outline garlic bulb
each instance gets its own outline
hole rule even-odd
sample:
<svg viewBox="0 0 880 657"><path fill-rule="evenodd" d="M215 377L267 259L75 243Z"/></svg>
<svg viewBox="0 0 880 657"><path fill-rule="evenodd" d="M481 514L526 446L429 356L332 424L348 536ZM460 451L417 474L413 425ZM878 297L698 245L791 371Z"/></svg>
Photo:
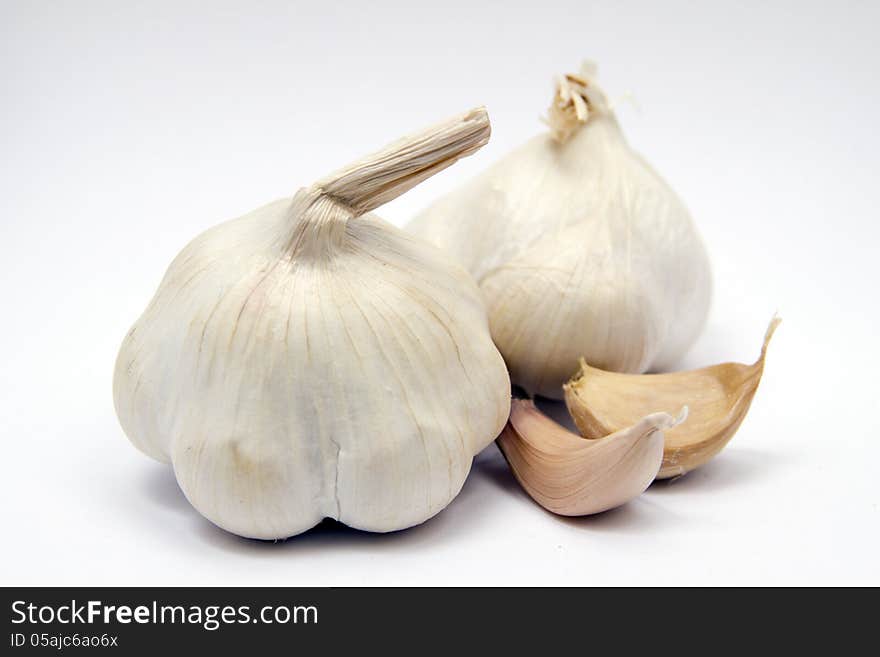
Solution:
<svg viewBox="0 0 880 657"><path fill-rule="evenodd" d="M485 110L477 109L392 145L284 199L206 231L189 244L171 264L152 302L124 340L115 369L114 402L123 429L138 449L161 461L172 463L180 486L195 509L222 528L246 537L276 539L301 533L327 517L360 529L383 532L417 525L443 509L460 491L475 455L496 437L508 418L510 390L506 368L492 341L480 292L468 273L435 248L367 213L485 144L491 131Z"/></svg>
<svg viewBox="0 0 880 657"><path fill-rule="evenodd" d="M433 204L410 224L410 230L454 254L476 277L487 301L492 335L510 369L512 380L533 393L561 399L563 383L576 371L579 357L608 371L638 372L671 366L695 340L707 317L711 283L707 253L683 203L653 169L628 146L602 91L594 83L592 70L586 66L580 75L567 75L559 81L548 119L551 131L530 140L461 188Z"/></svg>

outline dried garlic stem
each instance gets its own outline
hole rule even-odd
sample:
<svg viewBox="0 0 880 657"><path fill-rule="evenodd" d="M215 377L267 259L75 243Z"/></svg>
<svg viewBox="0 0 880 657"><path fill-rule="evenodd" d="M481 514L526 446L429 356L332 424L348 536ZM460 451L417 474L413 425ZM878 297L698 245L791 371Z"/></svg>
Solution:
<svg viewBox="0 0 880 657"><path fill-rule="evenodd" d="M753 364L725 363L701 369L667 374L632 375L608 372L588 366L582 359L580 373L564 386L566 403L576 425L586 438L597 438L629 425L647 411L683 403L689 404L690 414L687 424L666 432L663 462L657 477L663 479L682 475L704 464L721 451L737 430L747 413L762 376L767 346L781 319L774 317L766 332L759 359Z"/></svg>
<svg viewBox="0 0 880 657"><path fill-rule="evenodd" d="M293 254L308 250L325 253L342 241L346 221L371 211L401 195L423 181L455 163L458 159L472 154L487 143L491 134L491 127L486 109L479 107L396 141L379 151L361 159L321 179L308 188L302 189L295 195L289 213L293 230L286 248Z"/></svg>
<svg viewBox="0 0 880 657"><path fill-rule="evenodd" d="M354 210L356 215L368 212L399 196L421 182L450 166L459 159L473 153L489 141L491 130L486 108L479 107L392 143L382 150L345 167L317 182L313 185L324 194L340 201Z"/></svg>
<svg viewBox="0 0 880 657"><path fill-rule="evenodd" d="M593 114L608 113L609 109L606 97L599 87L595 85L596 67L592 62L583 62L580 74L566 74L558 78L554 98L548 110L548 115L545 121L550 126L552 138L561 143L567 141L579 128L585 124Z"/></svg>
<svg viewBox="0 0 880 657"><path fill-rule="evenodd" d="M643 492L655 477L663 456L663 430L676 425L686 417L686 408L677 419L666 413L653 413L639 420L630 427L597 440L587 440L567 430L542 413L529 400L513 399L509 421L497 441L516 478L532 498L549 511L566 516L590 515L619 506L633 499Z"/></svg>

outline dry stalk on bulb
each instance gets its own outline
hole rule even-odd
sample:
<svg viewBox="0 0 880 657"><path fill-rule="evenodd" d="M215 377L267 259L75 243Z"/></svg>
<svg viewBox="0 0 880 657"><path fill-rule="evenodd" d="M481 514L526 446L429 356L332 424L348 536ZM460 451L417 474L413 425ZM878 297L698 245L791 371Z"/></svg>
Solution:
<svg viewBox="0 0 880 657"><path fill-rule="evenodd" d="M551 136L560 144L564 143L594 114L609 113L610 109L604 93L593 82L597 74L596 65L591 62L583 62L580 74L566 74L558 77L555 94L548 110L548 116L545 122L551 130Z"/></svg>
<svg viewBox="0 0 880 657"><path fill-rule="evenodd" d="M632 425L597 440L587 440L569 431L538 410L531 400L513 399L509 421L496 441L517 480L536 502L551 512L566 516L578 516L594 514L620 506L640 495L655 478L663 458L664 432L682 422L688 414L685 407L677 418L663 412L653 413L636 421Z"/></svg>
<svg viewBox="0 0 880 657"><path fill-rule="evenodd" d="M580 373L564 387L567 407L577 427L586 438L598 438L627 427L647 412L685 402L690 410L688 422L666 432L662 466L656 478L662 479L679 476L701 466L718 454L734 435L747 413L762 377L768 343L781 320L775 316L767 329L759 359L751 365L729 362L695 370L663 374L634 375L609 372L589 366L582 358Z"/></svg>

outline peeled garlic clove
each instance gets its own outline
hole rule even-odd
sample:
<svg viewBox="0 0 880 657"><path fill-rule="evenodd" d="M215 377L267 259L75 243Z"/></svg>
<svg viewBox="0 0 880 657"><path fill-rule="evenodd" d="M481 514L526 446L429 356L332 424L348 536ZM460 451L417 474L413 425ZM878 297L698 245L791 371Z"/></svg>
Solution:
<svg viewBox="0 0 880 657"><path fill-rule="evenodd" d="M487 301L492 335L509 367L513 381L532 393L560 399L574 363L582 356L596 366L615 371L638 372L671 366L690 346L706 322L712 278L706 251L688 212L674 191L627 143L601 89L595 84L593 68L587 66L580 74L561 77L548 116L550 131L526 142L464 186L437 201L414 219L408 229L447 250L474 274Z"/></svg>
<svg viewBox="0 0 880 657"><path fill-rule="evenodd" d="M114 374L114 402L123 429L138 449L172 465L181 488L196 509L219 526L242 536L268 539L283 538L305 531L327 517L369 531L390 531L416 525L442 510L460 491L475 454L494 440L508 417L510 390L506 368L490 337L484 305L473 279L439 250L367 213L485 144L491 131L485 110L477 109L400 141L286 198L209 230L190 243L172 263L152 302L124 340Z"/></svg>
<svg viewBox="0 0 880 657"><path fill-rule="evenodd" d="M661 479L682 475L704 464L721 451L737 430L747 413L762 376L767 346L781 319L774 317L766 332L759 359L752 365L729 362L697 370L664 374L631 375L608 372L590 366L582 360L580 373L565 386L565 398L570 414L581 433L588 438L595 438L629 425L649 409L662 408L672 404L687 404L691 412L687 423L666 432L663 462L657 477Z"/></svg>
<svg viewBox="0 0 880 657"><path fill-rule="evenodd" d="M510 420L496 441L516 478L532 498L549 511L566 516L578 516L598 513L621 505L640 495L656 477L663 455L663 431L684 420L686 408L677 419L664 412L653 413L635 422L631 426L596 440L588 440L569 431L539 411L531 400L512 399Z"/></svg>

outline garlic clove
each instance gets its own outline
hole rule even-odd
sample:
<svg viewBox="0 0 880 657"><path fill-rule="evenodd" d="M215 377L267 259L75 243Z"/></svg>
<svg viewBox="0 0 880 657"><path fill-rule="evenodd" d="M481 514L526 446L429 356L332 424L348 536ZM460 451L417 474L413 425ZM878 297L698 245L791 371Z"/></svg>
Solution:
<svg viewBox="0 0 880 657"><path fill-rule="evenodd" d="M632 375L609 372L589 366L582 358L580 373L564 386L566 404L577 427L586 438L597 438L630 425L647 411L683 403L689 404L690 414L687 424L666 431L663 462L657 477L662 479L680 476L703 465L720 452L736 432L746 415L761 379L769 341L781 320L774 316L767 329L760 356L756 362L750 365L730 362L695 370L663 374Z"/></svg>
<svg viewBox="0 0 880 657"><path fill-rule="evenodd" d="M663 431L683 421L688 413L684 408L677 419L663 412L649 414L628 427L596 440L587 440L569 431L544 414L530 400L512 399L509 421L496 441L518 481L536 502L551 512L566 516L578 516L594 514L622 505L640 495L655 478L663 457Z"/></svg>

